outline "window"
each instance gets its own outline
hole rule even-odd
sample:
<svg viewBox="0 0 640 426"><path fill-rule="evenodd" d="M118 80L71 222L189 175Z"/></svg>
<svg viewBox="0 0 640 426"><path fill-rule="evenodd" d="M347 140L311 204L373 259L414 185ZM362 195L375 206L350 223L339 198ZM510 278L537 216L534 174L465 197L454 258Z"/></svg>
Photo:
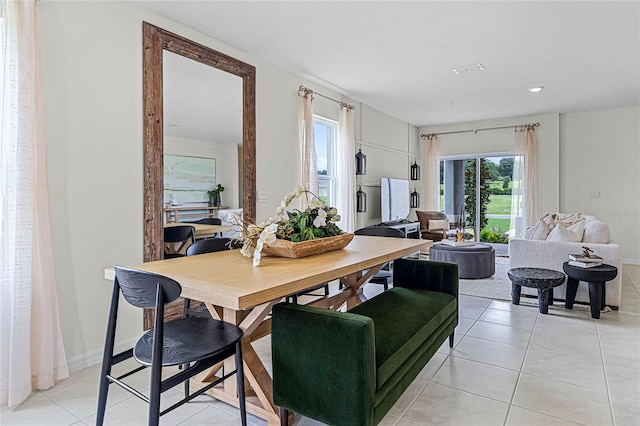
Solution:
<svg viewBox="0 0 640 426"><path fill-rule="evenodd" d="M315 150L316 150L318 177L318 197L328 205L333 205L335 201L335 158L337 135L337 122L316 115L313 122L314 128Z"/></svg>
<svg viewBox="0 0 640 426"><path fill-rule="evenodd" d="M473 155L454 157L445 157L440 164L440 209L446 213L451 223L457 223L460 219L460 215L464 212L466 225L470 227L469 232L476 236L477 223L479 225L479 240L484 242L499 243L507 243L509 235L513 233L511 226L512 190L516 193L521 186L519 182L513 182L513 171L514 157L512 153L486 155Z"/></svg>

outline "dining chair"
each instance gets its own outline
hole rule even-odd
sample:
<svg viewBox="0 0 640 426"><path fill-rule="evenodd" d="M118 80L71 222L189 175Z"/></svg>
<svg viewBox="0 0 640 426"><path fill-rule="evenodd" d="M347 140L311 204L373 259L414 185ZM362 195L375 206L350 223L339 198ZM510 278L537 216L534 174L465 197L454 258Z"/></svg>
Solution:
<svg viewBox="0 0 640 426"><path fill-rule="evenodd" d="M195 223L199 224L216 225L221 225L222 223L221 219L217 218L202 218L204 219L197 220Z"/></svg>
<svg viewBox="0 0 640 426"><path fill-rule="evenodd" d="M399 229L383 226L369 226L367 227L358 229L353 233L356 235L375 236L401 238L405 238L405 235L403 231ZM388 263L368 281L369 283L382 284L385 291L388 290L389 286L392 282L393 274L390 263Z"/></svg>
<svg viewBox="0 0 640 426"><path fill-rule="evenodd" d="M228 238L210 238L206 239L198 240L187 248L186 255L189 256L214 252L228 250L232 250L232 240Z"/></svg>
<svg viewBox="0 0 640 426"><path fill-rule="evenodd" d="M190 225L182 225L180 226L164 227L164 258L167 259L185 256L181 253L188 245L195 242L195 228ZM177 248L175 246L179 244Z"/></svg>
<svg viewBox="0 0 640 426"><path fill-rule="evenodd" d="M231 245L232 240L228 238L207 238L209 239L198 240L187 248L186 255L191 256L233 249ZM211 316L206 307L201 302L197 302L196 306L191 306L191 299L188 298L184 298L183 313L183 317L192 316L202 316L210 318ZM185 383L185 393L188 393L188 383Z"/></svg>
<svg viewBox="0 0 640 426"><path fill-rule="evenodd" d="M242 352L243 330L230 323L202 317L187 317L164 322L164 306L180 297L182 289L177 281L162 275L123 267L115 266L115 277L109 313L100 380L96 424L101 426L104 422L109 386L114 383L148 403L148 425L158 425L160 417L184 404L235 374L236 376L241 422L243 426L247 425L245 400ZM138 339L134 347L114 355L116 329L120 292L129 304L142 309L155 309L155 325ZM165 409L160 411L161 394L166 391L223 361L232 356L235 358L235 369ZM127 383L124 378L150 367L150 389L147 396ZM112 367L132 357L142 365L117 377L111 375ZM178 372L163 379L162 368L172 366L183 366Z"/></svg>

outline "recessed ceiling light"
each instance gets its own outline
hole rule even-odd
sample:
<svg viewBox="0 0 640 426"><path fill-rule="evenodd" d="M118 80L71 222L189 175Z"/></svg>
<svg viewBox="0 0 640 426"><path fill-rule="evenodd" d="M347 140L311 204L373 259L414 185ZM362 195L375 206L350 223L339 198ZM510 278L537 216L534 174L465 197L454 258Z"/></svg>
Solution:
<svg viewBox="0 0 640 426"><path fill-rule="evenodd" d="M457 75L462 75L470 73L484 70L484 68L482 64L478 63L474 64L462 66L454 68L451 69L452 72Z"/></svg>
<svg viewBox="0 0 640 426"><path fill-rule="evenodd" d="M532 93L536 93L541 92L544 88L544 86L539 86L535 87L532 87L527 90Z"/></svg>

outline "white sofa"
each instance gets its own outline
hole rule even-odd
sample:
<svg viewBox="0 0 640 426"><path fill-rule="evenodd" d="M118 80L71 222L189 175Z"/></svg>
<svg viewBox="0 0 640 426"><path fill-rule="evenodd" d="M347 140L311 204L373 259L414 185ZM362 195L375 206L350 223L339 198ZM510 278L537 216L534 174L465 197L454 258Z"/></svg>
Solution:
<svg viewBox="0 0 640 426"><path fill-rule="evenodd" d="M554 234L548 239L541 240L545 233L544 226L538 222L535 226L528 229L525 239L512 239L509 243L509 260L510 268L523 267L536 267L562 271L562 264L568 260L568 255L582 253L582 247L587 245L597 255L603 258L603 263L618 267L618 274L616 278L606 283L606 296L605 303L611 307L619 307L621 302L622 280L622 260L619 246L609 241L609 227L594 216L580 215L583 221L584 232L580 241L557 241L563 239L562 235L566 235L567 227L561 224L563 218L570 218L568 224L577 216L559 213L554 215L559 222L554 223L553 215L546 216L540 221L545 221ZM576 302L589 303L588 286L583 283L579 285L576 297ZM566 283L554 289L554 299L565 299L566 291ZM537 295L537 289L523 287L521 291L525 294ZM564 226L564 229L558 229L556 233L552 230L557 226ZM526 239L534 237L539 239Z"/></svg>

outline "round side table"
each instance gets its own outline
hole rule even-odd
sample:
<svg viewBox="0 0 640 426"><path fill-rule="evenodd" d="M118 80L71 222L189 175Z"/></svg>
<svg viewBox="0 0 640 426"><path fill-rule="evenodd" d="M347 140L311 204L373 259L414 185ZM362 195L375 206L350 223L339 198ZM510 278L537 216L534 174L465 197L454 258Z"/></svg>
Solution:
<svg viewBox="0 0 640 426"><path fill-rule="evenodd" d="M565 308L572 309L575 299L578 286L580 281L588 282L589 288L589 295L591 314L592 318L599 319L601 310L604 309L606 300L606 282L614 279L617 275L617 268L611 265L605 264L589 268L583 268L570 265L566 261L563 265L563 271L568 275L567 286Z"/></svg>
<svg viewBox="0 0 640 426"><path fill-rule="evenodd" d="M508 270L507 274L512 282L512 303L519 306L521 291L521 286L536 288L538 291L538 298L539 312L546 315L548 311L549 302L553 303L553 288L563 284L565 280L565 275L561 272L549 269L526 267L524 268L513 268Z"/></svg>

